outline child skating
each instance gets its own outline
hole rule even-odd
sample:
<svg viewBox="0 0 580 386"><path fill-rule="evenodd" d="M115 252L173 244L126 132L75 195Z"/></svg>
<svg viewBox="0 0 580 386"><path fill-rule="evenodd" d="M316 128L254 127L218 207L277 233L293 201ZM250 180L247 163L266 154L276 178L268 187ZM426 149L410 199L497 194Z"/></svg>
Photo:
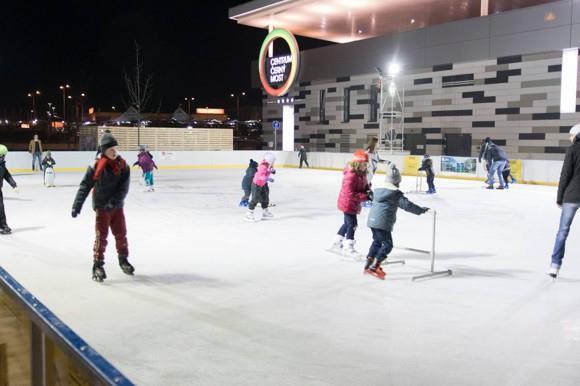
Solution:
<svg viewBox="0 0 580 386"><path fill-rule="evenodd" d="M436 193L434 182L435 175L433 167L433 163L431 158L428 153L423 156L422 164L418 171L425 171L427 180L428 188L427 194L432 194Z"/></svg>
<svg viewBox="0 0 580 386"><path fill-rule="evenodd" d="M263 159L260 163L252 181L251 190L251 199L248 205L248 211L244 219L249 222L253 222L257 221L254 215L254 210L258 203L260 203L263 210L262 215L262 219L269 219L273 217L273 214L268 210L269 202L269 187L268 182L274 182L270 175L275 173L274 165L275 161L275 155L269 152L264 155Z"/></svg>
<svg viewBox="0 0 580 386"><path fill-rule="evenodd" d="M242 189L244 193L239 204L240 207L247 207L249 204L249 199L251 194L252 186L252 182L255 175L258 169L258 163L252 159L250 159L248 167L242 180Z"/></svg>
<svg viewBox="0 0 580 386"><path fill-rule="evenodd" d="M394 164L388 164L384 182L375 184L374 190L373 205L368 217L367 224L371 229L373 237L373 241L369 250L364 270L364 273L370 274L380 279L384 280L385 274L381 267L381 263L385 260L393 248L392 233L393 227L396 221L396 215L398 208L417 215L421 215L430 209L425 207L420 207L408 200L399 189L401 180L401 176L399 171Z"/></svg>
<svg viewBox="0 0 580 386"><path fill-rule="evenodd" d="M2 189L4 180L14 189L17 189L17 185L6 166L5 158L8 152L7 146L0 144L0 234L5 235L9 234L12 232L11 228L7 225L7 221L5 213Z"/></svg>
<svg viewBox="0 0 580 386"><path fill-rule="evenodd" d="M44 185L47 187L54 187L55 176L54 167L56 163L52 157L50 151L47 151L45 157L42 161L42 165L44 173L43 178L44 176Z"/></svg>
<svg viewBox="0 0 580 386"><path fill-rule="evenodd" d="M511 161L507 160L506 161L505 167L502 172L505 184L505 188L509 190L509 184L508 180L511 179L511 184L513 184L517 182L517 181L513 176L511 173L511 169L510 162Z"/></svg>
<svg viewBox="0 0 580 386"><path fill-rule="evenodd" d="M142 170L143 175L143 179L145 183L146 188L146 192L154 192L154 182L153 169L158 169L158 168L154 161L151 153L146 150L145 146L140 146L140 150L139 152L137 161L132 166L139 166Z"/></svg>
<svg viewBox="0 0 580 386"><path fill-rule="evenodd" d="M73 204L72 213L73 218L78 216L87 197L92 189L92 205L96 215L96 236L93 251L93 280L101 282L107 277L104 268L104 254L106 249L108 232L110 228L115 238L119 264L124 274L133 275L135 269L127 260L129 255L125 217L123 209L125 197L128 193L130 182L130 169L124 159L120 157L117 151L118 142L111 134L105 133L100 142L101 155L94 165L89 167L80 185Z"/></svg>
<svg viewBox="0 0 580 386"><path fill-rule="evenodd" d="M372 194L367 178L367 172L369 157L367 153L363 150L357 150L354 154L352 159L347 165L343 172L343 177L342 184L337 203L338 209L344 213L344 222L338 231L335 242L332 245L330 251L336 251L348 257L359 258L360 256L354 247L355 242L354 238L357 225L357 216L361 210L361 203L370 199Z"/></svg>

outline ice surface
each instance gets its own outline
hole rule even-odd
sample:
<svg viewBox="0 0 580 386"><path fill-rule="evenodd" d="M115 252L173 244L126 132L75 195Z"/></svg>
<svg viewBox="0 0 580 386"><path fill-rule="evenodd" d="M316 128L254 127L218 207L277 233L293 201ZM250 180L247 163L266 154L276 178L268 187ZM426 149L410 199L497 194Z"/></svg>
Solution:
<svg viewBox="0 0 580 386"><path fill-rule="evenodd" d="M580 244L578 218L570 235L560 279L555 284L545 275L560 213L555 204L555 188L517 185L508 191L486 191L479 182L437 180L437 196L410 194L412 201L438 209L437 269L453 269L454 276L413 283L409 278L429 270L428 256L397 250L390 256L408 260L405 266L388 266L386 282L362 275L362 263L350 262L326 251L343 219L335 207L342 173L331 171L279 169L271 189L274 219L253 224L243 221L245 209L237 207L243 170L160 171L156 175L156 193L144 193L135 170L126 208L131 256L137 274L133 278L123 274L117 264L111 235L107 256L107 280L101 285L91 280L94 217L88 200L79 218L71 219L70 210L81 173L58 173L55 188L43 188L41 175L15 175L22 191L18 197L5 183L4 192L8 221L15 233L0 238L0 264L128 377L140 385L576 385L580 383ZM394 236L395 244L427 249L430 242L430 217L399 213ZM359 217L357 248L363 252L371 245L365 210ZM415 186L414 178L403 178L403 191Z"/></svg>

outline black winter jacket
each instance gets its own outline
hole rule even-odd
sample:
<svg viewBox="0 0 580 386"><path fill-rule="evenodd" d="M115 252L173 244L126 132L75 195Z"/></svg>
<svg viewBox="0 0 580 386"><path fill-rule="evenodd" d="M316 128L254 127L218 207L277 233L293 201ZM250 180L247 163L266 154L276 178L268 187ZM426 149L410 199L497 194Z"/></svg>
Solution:
<svg viewBox="0 0 580 386"><path fill-rule="evenodd" d="M498 146L494 144L490 146L489 145L488 151L490 155L492 162L500 161L504 161L508 159L505 150L499 146Z"/></svg>
<svg viewBox="0 0 580 386"><path fill-rule="evenodd" d="M561 205L563 203L580 203L580 138L577 137L574 143L567 149L561 173L557 196L557 204Z"/></svg>
<svg viewBox="0 0 580 386"><path fill-rule="evenodd" d="M12 177L5 164L5 160L1 160L3 161L0 161L0 188L2 188L4 179L5 180L14 188L16 188L17 184L16 183Z"/></svg>
<svg viewBox="0 0 580 386"><path fill-rule="evenodd" d="M257 171L258 165L257 161L251 160L247 169L246 168L246 173L242 181L242 188L245 192L250 191L251 191L252 182L255 175Z"/></svg>
<svg viewBox="0 0 580 386"><path fill-rule="evenodd" d="M422 161L422 165L421 166L418 170L420 171L424 171L428 174L426 175L434 175L433 167L433 163L431 158L427 158Z"/></svg>
<svg viewBox="0 0 580 386"><path fill-rule="evenodd" d="M115 175L109 166L106 166L102 173L101 177L98 181L94 181L95 166L90 166L87 170L85 175L79 186L73 205L73 210L80 213L83 205L90 191L94 189L92 203L93 210L100 209L105 209L110 210L123 207L125 198L128 194L130 182L130 168L126 164L125 167L118 175Z"/></svg>
<svg viewBox="0 0 580 386"><path fill-rule="evenodd" d="M426 212L426 208L422 208L408 200L400 190L393 186L389 187L384 184L374 189L373 204L367 220L367 226L371 228L375 228L391 232L396 221L396 214L399 207L408 212L418 215L422 214Z"/></svg>

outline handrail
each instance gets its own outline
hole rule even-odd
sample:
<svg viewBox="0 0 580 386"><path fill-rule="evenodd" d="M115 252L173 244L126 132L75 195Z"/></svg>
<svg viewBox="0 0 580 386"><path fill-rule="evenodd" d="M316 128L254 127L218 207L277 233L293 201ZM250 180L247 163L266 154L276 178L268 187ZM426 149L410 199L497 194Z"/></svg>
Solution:
<svg viewBox="0 0 580 386"><path fill-rule="evenodd" d="M21 305L31 319L32 323L41 333L51 337L58 346L79 361L83 367L87 370L101 382L108 385L125 386L135 385L63 322L51 311L7 272L4 268L0 266L0 288L5 290L8 295ZM32 352L31 356L33 363L38 354ZM34 380L39 375L31 374Z"/></svg>

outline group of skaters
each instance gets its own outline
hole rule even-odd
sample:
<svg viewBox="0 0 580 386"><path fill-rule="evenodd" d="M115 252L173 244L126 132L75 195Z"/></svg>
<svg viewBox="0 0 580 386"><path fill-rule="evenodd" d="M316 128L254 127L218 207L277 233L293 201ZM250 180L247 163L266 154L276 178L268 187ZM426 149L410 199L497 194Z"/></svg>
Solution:
<svg viewBox="0 0 580 386"><path fill-rule="evenodd" d="M490 137L486 137L482 142L478 159L478 162L485 161L485 167L487 172L486 189L494 190L495 176L497 172L499 184L497 188L498 190L509 189L510 178L512 184L518 182L511 174L510 162L504 149L491 141Z"/></svg>
<svg viewBox="0 0 580 386"><path fill-rule="evenodd" d="M386 275L381 266L393 248L392 233L398 209L419 215L429 212L429 208L419 206L408 200L400 189L401 175L395 164L380 158L376 150L377 139L373 138L365 150L357 150L344 169L342 182L337 205L343 216L343 221L331 249L344 255L365 261L363 272L383 280ZM104 257L109 229L113 232L120 267L125 274L132 275L135 270L128 260L129 253L124 209L124 202L129 190L130 178L130 167L118 153L118 142L110 132L105 132L100 141L98 155L93 165L88 167L74 199L71 214L73 218L78 216L88 195L92 192L92 207L95 213L95 242L93 252L93 280L102 281L106 278L104 267ZM558 187L557 204L562 210L559 227L548 273L553 278L557 277L563 260L566 240L574 217L580 206L580 124L570 129L571 146L567 149ZM260 162L251 160L242 182L244 193L241 204L249 208L244 219L255 222L254 211L259 203L263 210L262 219L273 218L269 208L269 183L273 182L275 159L274 153L266 152ZM487 137L484 141L485 146L480 154L486 161L489 173L487 183L493 187L493 174L498 173L501 187L505 188L504 171L508 162L504 152ZM365 202L373 202L366 222L372 233L372 243L366 256L362 256L355 250L355 234L358 224L357 218ZM8 152L6 146L0 144L0 234L7 234L12 231L7 225L2 193L3 180L17 190L17 185L7 168L5 158ZM141 166L147 187L153 186L153 169L157 167L151 154L142 146L134 166ZM430 190L434 193L432 160L426 156L420 169L427 172ZM380 162L386 165L384 178L374 177ZM34 144L33 151L41 150L41 145Z"/></svg>

